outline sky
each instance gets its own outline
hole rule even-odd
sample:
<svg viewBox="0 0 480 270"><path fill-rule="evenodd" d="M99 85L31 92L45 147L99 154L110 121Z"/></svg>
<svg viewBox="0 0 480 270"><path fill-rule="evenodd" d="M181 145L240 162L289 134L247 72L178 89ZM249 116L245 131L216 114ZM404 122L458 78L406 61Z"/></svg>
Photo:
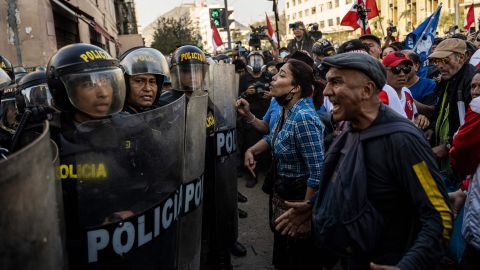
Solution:
<svg viewBox="0 0 480 270"><path fill-rule="evenodd" d="M235 19L243 24L247 25L252 22L263 20L266 12L270 15L273 14L272 9L272 1L264 0L228 0L229 8L233 6ZM193 3L195 0L135 0L136 6L136 11L139 28L139 30L151 23L159 16L179 5L183 3ZM217 4L224 5L224 0L207 0L207 4ZM280 12L284 10L284 0L279 0L278 8Z"/></svg>

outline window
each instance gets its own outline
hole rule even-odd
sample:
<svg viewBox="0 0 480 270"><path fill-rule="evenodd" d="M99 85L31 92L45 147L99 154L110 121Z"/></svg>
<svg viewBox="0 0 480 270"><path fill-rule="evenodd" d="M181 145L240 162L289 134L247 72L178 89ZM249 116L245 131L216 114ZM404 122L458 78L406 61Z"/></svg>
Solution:
<svg viewBox="0 0 480 270"><path fill-rule="evenodd" d="M325 26L325 22L324 21L320 21L320 29L323 29Z"/></svg>
<svg viewBox="0 0 480 270"><path fill-rule="evenodd" d="M340 25L340 17L337 17L336 20L336 24L339 25Z"/></svg>
<svg viewBox="0 0 480 270"><path fill-rule="evenodd" d="M346 4L351 4L352 2L352 0L346 0Z"/></svg>
<svg viewBox="0 0 480 270"><path fill-rule="evenodd" d="M293 6L297 5L296 4L296 0L293 0L292 3Z"/></svg>
<svg viewBox="0 0 480 270"><path fill-rule="evenodd" d="M328 26L333 26L333 19L329 19L328 22Z"/></svg>
<svg viewBox="0 0 480 270"><path fill-rule="evenodd" d="M290 15L287 15L287 21L291 20L290 19Z"/></svg>
<svg viewBox="0 0 480 270"><path fill-rule="evenodd" d="M311 14L313 14L311 15L316 14L316 7L312 7L311 10Z"/></svg>
<svg viewBox="0 0 480 270"><path fill-rule="evenodd" d="M324 5L322 3L320 6L320 12L323 12L324 9Z"/></svg>
<svg viewBox="0 0 480 270"><path fill-rule="evenodd" d="M299 6L302 2L302 0L298 0L298 1Z"/></svg>
<svg viewBox="0 0 480 270"><path fill-rule="evenodd" d="M299 19L303 17L303 12L301 11L297 14L299 14L298 17L299 15Z"/></svg>
<svg viewBox="0 0 480 270"><path fill-rule="evenodd" d="M332 9L332 2L327 2L327 9Z"/></svg>
<svg viewBox="0 0 480 270"><path fill-rule="evenodd" d="M339 0L335 0L335 7L339 7Z"/></svg>
<svg viewBox="0 0 480 270"><path fill-rule="evenodd" d="M287 10L289 7L289 2L287 2L286 4Z"/></svg>
<svg viewBox="0 0 480 270"><path fill-rule="evenodd" d="M296 13L293 13L293 20L297 19L296 18Z"/></svg>
<svg viewBox="0 0 480 270"><path fill-rule="evenodd" d="M307 9L305 11L304 10L305 16L309 16L309 9Z"/></svg>

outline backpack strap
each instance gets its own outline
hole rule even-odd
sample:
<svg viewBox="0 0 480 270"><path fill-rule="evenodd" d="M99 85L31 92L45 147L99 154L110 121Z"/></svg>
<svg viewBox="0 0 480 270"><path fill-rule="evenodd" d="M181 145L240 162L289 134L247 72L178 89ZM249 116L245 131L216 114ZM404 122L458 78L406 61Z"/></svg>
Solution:
<svg viewBox="0 0 480 270"><path fill-rule="evenodd" d="M421 133L419 129L409 122L398 121L396 122L392 122L374 126L366 129L360 132L360 140L363 141L382 136L387 135L394 133L401 132L405 132L413 135L420 139L421 141L425 141L425 139Z"/></svg>

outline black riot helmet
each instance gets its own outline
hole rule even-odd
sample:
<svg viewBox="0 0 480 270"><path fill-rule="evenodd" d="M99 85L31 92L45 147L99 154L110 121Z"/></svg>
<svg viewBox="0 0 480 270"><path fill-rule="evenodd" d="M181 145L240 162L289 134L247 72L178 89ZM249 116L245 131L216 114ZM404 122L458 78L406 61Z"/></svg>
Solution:
<svg viewBox="0 0 480 270"><path fill-rule="evenodd" d="M197 47L192 45L184 45L186 46L179 47L173 54L171 61L171 78L173 90L190 92L199 90L204 91L208 90L208 85L209 77L208 73L209 69L209 64L207 63L205 55L203 51Z"/></svg>
<svg viewBox="0 0 480 270"><path fill-rule="evenodd" d="M314 43L312 47L312 53L319 57L323 58L324 57L330 56L335 54L335 50L331 42L326 39L320 39Z"/></svg>
<svg viewBox="0 0 480 270"><path fill-rule="evenodd" d="M17 106L19 107L19 111L23 111L25 107L42 106L48 107L52 106L52 96L49 90L47 82L47 75L45 71L36 71L30 73L26 75L18 82L17 89Z"/></svg>
<svg viewBox="0 0 480 270"><path fill-rule="evenodd" d="M15 82L15 78L14 69L10 61L5 57L1 55L0 56L0 68L4 70L8 75L10 78L12 83Z"/></svg>
<svg viewBox="0 0 480 270"><path fill-rule="evenodd" d="M154 105L159 98L163 83L166 77L170 76L170 70L165 56L159 51L153 48L145 47L135 47L122 54L119 58L121 66L125 73L125 79L127 94L127 98L130 90L129 76L148 74L155 75L157 87L157 94L153 103Z"/></svg>
<svg viewBox="0 0 480 270"><path fill-rule="evenodd" d="M262 73L266 70L266 66L264 63L264 58L263 54L259 51L252 51L247 57L247 71L259 74L257 73Z"/></svg>
<svg viewBox="0 0 480 270"><path fill-rule="evenodd" d="M14 134L16 128L18 124L17 119L18 112L16 104L15 95L17 90L15 84L10 84L2 89L0 93L0 128L12 134Z"/></svg>
<svg viewBox="0 0 480 270"><path fill-rule="evenodd" d="M82 43L67 45L56 52L50 60L47 67L47 83L53 98L54 104L59 110L70 112L77 110L94 117L104 117L121 111L125 100L125 83L122 70L118 66L118 61L110 56L105 50L94 45Z"/></svg>

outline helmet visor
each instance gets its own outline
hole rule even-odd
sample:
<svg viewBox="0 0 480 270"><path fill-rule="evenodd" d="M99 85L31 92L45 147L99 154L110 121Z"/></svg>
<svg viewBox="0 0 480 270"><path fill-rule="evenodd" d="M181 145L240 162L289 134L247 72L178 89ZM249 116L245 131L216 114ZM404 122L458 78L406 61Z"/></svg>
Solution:
<svg viewBox="0 0 480 270"><path fill-rule="evenodd" d="M93 117L105 117L119 112L122 110L124 103L126 90L124 78L121 68L114 68L105 70L68 74L61 77L61 79L65 87L69 99L72 105L77 109Z"/></svg>
<svg viewBox="0 0 480 270"><path fill-rule="evenodd" d="M141 48L134 51L125 56L125 57L120 63L127 75L152 74L167 76L171 74L166 60L163 54L156 50L151 48Z"/></svg>
<svg viewBox="0 0 480 270"><path fill-rule="evenodd" d="M2 69L0 67L0 89L2 89L7 86L11 83L11 79L7 73Z"/></svg>
<svg viewBox="0 0 480 270"><path fill-rule="evenodd" d="M16 124L16 117L18 113L16 106L15 98L9 98L1 100L0 105L0 119L2 120L3 124L7 126L8 127L14 127Z"/></svg>
<svg viewBox="0 0 480 270"><path fill-rule="evenodd" d="M171 69L172 74L171 79L173 89L180 91L197 91L199 90L204 91L208 90L208 85L209 77L208 73L209 69L209 64L201 64L195 63L197 64L176 65Z"/></svg>
<svg viewBox="0 0 480 270"><path fill-rule="evenodd" d="M22 90L21 92L24 97L26 107L39 106L51 106L52 104L52 96L50 92L47 84L45 83L46 84L35 85L28 88Z"/></svg>

